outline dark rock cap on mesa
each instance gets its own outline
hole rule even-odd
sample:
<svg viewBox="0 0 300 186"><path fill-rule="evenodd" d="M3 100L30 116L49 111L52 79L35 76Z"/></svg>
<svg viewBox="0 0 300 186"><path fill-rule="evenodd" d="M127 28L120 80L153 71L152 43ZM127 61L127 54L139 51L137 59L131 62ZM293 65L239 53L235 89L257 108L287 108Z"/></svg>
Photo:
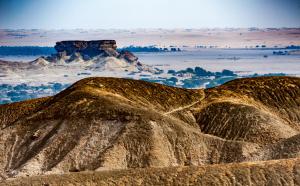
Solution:
<svg viewBox="0 0 300 186"><path fill-rule="evenodd" d="M62 53L65 52L67 56L77 52L87 55L92 56L98 55L106 51L115 51L117 48L116 41L114 40L94 40L90 41L76 40L72 40L68 41L64 41L56 42L55 48L58 53Z"/></svg>

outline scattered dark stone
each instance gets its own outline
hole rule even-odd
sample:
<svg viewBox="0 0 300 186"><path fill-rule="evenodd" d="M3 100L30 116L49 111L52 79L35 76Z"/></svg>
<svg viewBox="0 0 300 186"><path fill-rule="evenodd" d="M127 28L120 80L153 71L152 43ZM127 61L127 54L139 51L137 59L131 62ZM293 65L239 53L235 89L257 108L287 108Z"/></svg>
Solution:
<svg viewBox="0 0 300 186"><path fill-rule="evenodd" d="M35 140L39 138L39 133L37 132L35 132L31 137L32 140Z"/></svg>
<svg viewBox="0 0 300 186"><path fill-rule="evenodd" d="M68 171L71 172L80 172L80 170L76 168L72 168Z"/></svg>
<svg viewBox="0 0 300 186"><path fill-rule="evenodd" d="M130 52L128 51L124 51L124 50L120 52L120 57L126 59L126 60L131 62L136 61L139 59Z"/></svg>

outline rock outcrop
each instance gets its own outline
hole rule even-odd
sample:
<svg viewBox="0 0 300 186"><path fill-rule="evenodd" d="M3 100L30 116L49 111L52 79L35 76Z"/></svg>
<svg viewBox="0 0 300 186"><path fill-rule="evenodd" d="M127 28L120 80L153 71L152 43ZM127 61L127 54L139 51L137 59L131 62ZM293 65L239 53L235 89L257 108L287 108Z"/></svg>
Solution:
<svg viewBox="0 0 300 186"><path fill-rule="evenodd" d="M125 60L130 63L138 62L138 58L128 51L122 51L118 52L117 49L116 41L114 40L97 40L87 41L71 40L69 41L61 41L56 43L55 48L57 52L58 53L53 56L56 58L49 58L49 60L56 61L54 60L66 59L70 62L75 60L79 58L81 58L87 61L95 57L114 57L116 58Z"/></svg>

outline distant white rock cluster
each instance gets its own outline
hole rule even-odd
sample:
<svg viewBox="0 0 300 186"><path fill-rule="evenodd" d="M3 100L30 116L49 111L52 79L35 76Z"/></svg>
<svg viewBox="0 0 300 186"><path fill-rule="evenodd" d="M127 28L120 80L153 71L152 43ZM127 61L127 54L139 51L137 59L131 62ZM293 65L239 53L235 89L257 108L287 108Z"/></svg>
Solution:
<svg viewBox="0 0 300 186"><path fill-rule="evenodd" d="M134 54L125 50L117 51L116 41L112 40L77 41L65 41L57 42L55 46L56 53L46 57L40 57L33 61L25 63L18 62L2 61L0 59L0 75L1 81L10 84L34 82L40 83L55 82L71 83L88 76L112 76L125 77L129 74L140 74L144 73L149 74L157 74L162 73L160 69L147 65L142 64Z"/></svg>
<svg viewBox="0 0 300 186"><path fill-rule="evenodd" d="M149 72L154 73L158 71L158 69L154 69L150 67L139 62L137 57L129 51L117 51L116 41L112 40L98 40L94 41L65 41L57 42L55 48L57 53L51 56L45 57L40 57L29 64L45 67L49 66L59 66L63 65L72 66L79 66L86 70L101 71L114 71L137 72L145 71Z"/></svg>

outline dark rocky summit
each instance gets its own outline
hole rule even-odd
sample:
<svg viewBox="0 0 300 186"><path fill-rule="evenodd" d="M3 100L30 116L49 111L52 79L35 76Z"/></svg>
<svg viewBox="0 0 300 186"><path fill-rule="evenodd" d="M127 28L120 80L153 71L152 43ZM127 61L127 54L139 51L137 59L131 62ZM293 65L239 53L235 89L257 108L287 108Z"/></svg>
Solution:
<svg viewBox="0 0 300 186"><path fill-rule="evenodd" d="M111 55L115 56L117 54L116 50L117 48L116 41L114 40L96 40L88 41L72 40L70 41L61 41L56 43L55 48L58 53L64 53L68 56L78 52L79 53L83 55L87 55L91 57L97 56L98 55L105 54L109 56Z"/></svg>

